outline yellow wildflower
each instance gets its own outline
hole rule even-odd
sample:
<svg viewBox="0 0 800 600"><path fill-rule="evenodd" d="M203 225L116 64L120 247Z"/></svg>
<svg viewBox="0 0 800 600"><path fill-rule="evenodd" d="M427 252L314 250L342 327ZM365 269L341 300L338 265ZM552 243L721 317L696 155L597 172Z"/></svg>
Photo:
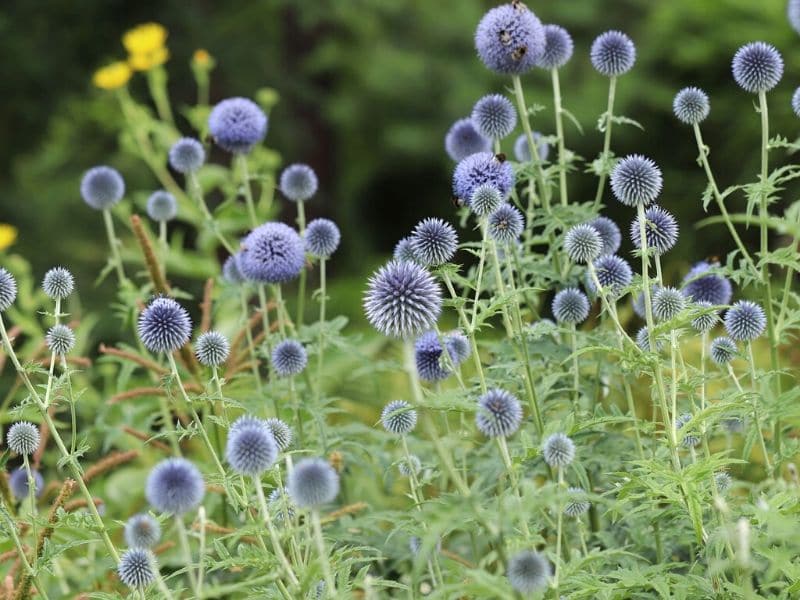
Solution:
<svg viewBox="0 0 800 600"><path fill-rule="evenodd" d="M149 52L132 54L129 56L128 63L132 69L139 71L146 71L165 63L169 57L169 50L165 47L161 47Z"/></svg>
<svg viewBox="0 0 800 600"><path fill-rule="evenodd" d="M13 226L8 224L0 223L0 250L4 250L13 244L16 240L18 234L17 229Z"/></svg>
<svg viewBox="0 0 800 600"><path fill-rule="evenodd" d="M155 53L158 50L163 48L167 37L167 30L160 24L151 22L139 25L123 34L122 43L130 55L147 55Z"/></svg>
<svg viewBox="0 0 800 600"><path fill-rule="evenodd" d="M101 68L94 72L92 80L94 85L99 88L107 90L112 90L120 88L127 84L132 74L131 69L126 62L118 61Z"/></svg>
<svg viewBox="0 0 800 600"><path fill-rule="evenodd" d="M203 49L197 49L193 55L193 62L199 66L204 67L208 66L211 62L212 58L210 54L207 50Z"/></svg>

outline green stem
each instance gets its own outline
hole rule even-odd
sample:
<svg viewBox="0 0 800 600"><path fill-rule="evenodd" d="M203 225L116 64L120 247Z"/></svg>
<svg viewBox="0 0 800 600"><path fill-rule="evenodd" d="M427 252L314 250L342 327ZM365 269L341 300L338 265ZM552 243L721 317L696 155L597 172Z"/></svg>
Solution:
<svg viewBox="0 0 800 600"><path fill-rule="evenodd" d="M211 213L205 201L199 181L195 172L190 172L187 176L187 194L193 199L200 209L207 226L230 255L235 255L236 251L233 245L227 240L219 229L219 225Z"/></svg>
<svg viewBox="0 0 800 600"><path fill-rule="evenodd" d="M147 80L150 93L156 107L160 119L174 126L174 120L165 86L166 80L166 72L162 66L147 70Z"/></svg>
<svg viewBox="0 0 800 600"><path fill-rule="evenodd" d="M769 456L762 430L760 419L759 402L759 395L757 391L757 379L754 356L752 346L752 342L748 341L747 345L749 356L752 390L753 388L753 401L752 401L755 425L758 432L759 440L764 458L766 469L768 473L772 472Z"/></svg>
<svg viewBox="0 0 800 600"><path fill-rule="evenodd" d="M193 567L192 555L187 533L182 516L175 515L176 528L182 553L186 568L187 575L196 597L200 598L200 591L198 587L198 579L195 574Z"/></svg>
<svg viewBox="0 0 800 600"><path fill-rule="evenodd" d="M613 114L615 98L617 78L616 76L612 76L609 81L609 87L607 109L603 117L605 126L603 152L601 157L602 165L602 170L600 174L594 204L594 209L598 210L602 199L609 170L606 167L606 163L610 161L611 157L610 152L611 137L613 121Z"/></svg>
<svg viewBox="0 0 800 600"><path fill-rule="evenodd" d="M255 208L252 192L250 185L250 177L246 154L236 154L234 159L241 173L241 182L245 197L248 214L251 222L251 225L254 229L258 224L258 220Z"/></svg>
<svg viewBox="0 0 800 600"><path fill-rule="evenodd" d="M462 306L457 305L456 309L461 323L470 342L473 361L476 371L479 377L482 393L486 393L487 386L474 333L470 326L465 310ZM446 286L451 296L456 303L463 300L456 292L451 279L448 273L443 272L442 276Z"/></svg>
<svg viewBox="0 0 800 600"><path fill-rule="evenodd" d="M112 257L112 262L116 270L119 283L123 286L127 281L119 249L120 243L115 233L111 211L107 208L102 211L107 236Z"/></svg>
<svg viewBox="0 0 800 600"><path fill-rule="evenodd" d="M560 198L562 206L567 206L568 202L568 196L566 172L565 138L562 115L563 114L559 76L557 68L552 68L551 74L553 93L556 130L558 139L559 182Z"/></svg>
<svg viewBox="0 0 800 600"><path fill-rule="evenodd" d="M559 500L557 507L557 533L556 556L554 577L553 586L555 590L555 598L560 598L559 589L559 579L561 563L563 559L561 555L562 534L563 524L563 511L562 502ZM557 469L558 473L558 489L560 495L563 491L564 483L563 469L560 465Z"/></svg>
<svg viewBox="0 0 800 600"><path fill-rule="evenodd" d="M304 267L300 273L297 298L296 321L298 327L302 326L304 318L307 271L304 264ZM304 202L297 202L297 221L299 232L302 238L306 225L306 219L305 215Z"/></svg>
<svg viewBox="0 0 800 600"><path fill-rule="evenodd" d="M570 328L571 351L572 355L573 387L573 408L577 416L579 412L580 401L579 384L580 380L579 373L579 365L577 351L577 332L575 323L571 323Z"/></svg>
<svg viewBox="0 0 800 600"><path fill-rule="evenodd" d="M245 330L245 334L251 359L251 369L255 379L257 392L261 395L263 386L260 372L258 366L258 359L249 320L247 298L244 291L244 287L240 287L240 303ZM277 417L277 405L275 411ZM276 401L273 396L273 403Z"/></svg>
<svg viewBox="0 0 800 600"><path fill-rule="evenodd" d="M36 495L36 484L30 463L28 454L23 454L23 459L24 467L27 479L28 489L28 498L30 506L32 536L34 540L38 540L38 533ZM34 551L33 560L33 565L36 566L38 559L38 555Z"/></svg>
<svg viewBox="0 0 800 600"><path fill-rule="evenodd" d="M335 582L326 547L322 534L322 530L319 513L320 512L314 507L311 512L311 518L314 534L314 538L322 567L326 584L326 595L330 598L336 598L336 591Z"/></svg>
<svg viewBox="0 0 800 600"><path fill-rule="evenodd" d="M293 588L299 587L299 582L285 554L281 545L280 540L274 526L263 491L260 480L253 476L253 484L255 488L259 503L263 520L267 527L274 552L287 576Z"/></svg>
<svg viewBox="0 0 800 600"><path fill-rule="evenodd" d="M481 218L480 223L482 234L482 238L478 270L475 288L475 292L473 304L471 323L469 329L474 331L476 327L478 309L486 258L487 241L488 231L487 223L485 218Z"/></svg>
<svg viewBox="0 0 800 600"><path fill-rule="evenodd" d="M0 515L5 523L5 528L8 532L14 544L17 554L25 569L33 581L38 593L46 600L48 599L45 588L41 583L37 573L29 562L21 541L18 535L16 525L11 517L6 505L4 501L0 497Z"/></svg>

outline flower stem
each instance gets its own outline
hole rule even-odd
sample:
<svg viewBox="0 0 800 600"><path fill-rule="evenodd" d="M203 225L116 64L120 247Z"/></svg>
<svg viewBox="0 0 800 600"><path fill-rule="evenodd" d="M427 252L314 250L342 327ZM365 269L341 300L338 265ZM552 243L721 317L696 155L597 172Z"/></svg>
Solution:
<svg viewBox="0 0 800 600"><path fill-rule="evenodd" d="M274 552L287 576L292 586L296 588L299 587L299 582L284 552L272 519L269 513L268 507L260 481L257 477L252 477L253 483L255 488L261 511L262 518L267 527Z"/></svg>
<svg viewBox="0 0 800 600"><path fill-rule="evenodd" d="M199 598L200 596L198 585L198 580L194 571L193 566L192 555L187 533L182 516L175 515L176 528L188 578L196 596Z"/></svg>
<svg viewBox="0 0 800 600"><path fill-rule="evenodd" d="M319 512L315 507L311 512L311 519L314 533L314 537L322 567L326 584L326 593L329 598L336 598L336 591L335 582L328 555L325 543L323 538Z"/></svg>
<svg viewBox="0 0 800 600"><path fill-rule="evenodd" d="M563 206L567 206L568 202L568 196L566 172L565 138L562 115L562 105L560 84L558 70L557 68L552 68L551 73L554 103L555 120L558 144L559 178L560 201Z"/></svg>
<svg viewBox="0 0 800 600"><path fill-rule="evenodd" d="M747 343L753 395L752 405L753 405L754 420L763 454L767 472L771 474L772 470L770 463L769 456L764 437L760 421L759 400L759 395L756 389L757 385L757 377L755 367L755 362L752 345L752 342L748 341Z"/></svg>
<svg viewBox="0 0 800 600"><path fill-rule="evenodd" d="M594 204L594 210L599 209L605 188L605 184L608 174L606 163L611 160L610 149L613 120L613 114L616 90L617 76L612 76L609 81L609 87L607 109L603 117L605 127L604 138L603 151L601 159L602 163L602 170L600 174Z"/></svg>
<svg viewBox="0 0 800 600"><path fill-rule="evenodd" d="M247 161L247 156L244 154L236 154L234 159L238 166L241 172L241 182L245 198L248 213L251 223L251 225L254 229L258 224L258 220L255 208L252 191L250 185L250 180L249 169Z"/></svg>
<svg viewBox="0 0 800 600"><path fill-rule="evenodd" d="M195 172L190 172L187 176L187 194L194 200L201 210L207 226L213 233L224 248L232 255L236 253L234 246L226 239L220 230L217 222L211 214L205 201L199 181Z"/></svg>
<svg viewBox="0 0 800 600"><path fill-rule="evenodd" d="M37 590L44 600L48 599L45 588L41 583L37 573L29 562L17 532L17 527L8 511L5 501L0 498L0 515L5 523L5 529L9 534L15 547L19 559L32 579Z"/></svg>
<svg viewBox="0 0 800 600"><path fill-rule="evenodd" d="M304 318L307 272L305 265L300 272L298 288L296 314L296 323L301 326ZM306 225L304 202L297 202L297 222L300 235L302 237L304 233Z"/></svg>
<svg viewBox="0 0 800 600"><path fill-rule="evenodd" d="M116 270L119 283L122 285L126 283L127 279L125 274L122 260L119 249L120 243L115 233L112 216L109 208L102 211L107 236L112 257L112 262Z"/></svg>

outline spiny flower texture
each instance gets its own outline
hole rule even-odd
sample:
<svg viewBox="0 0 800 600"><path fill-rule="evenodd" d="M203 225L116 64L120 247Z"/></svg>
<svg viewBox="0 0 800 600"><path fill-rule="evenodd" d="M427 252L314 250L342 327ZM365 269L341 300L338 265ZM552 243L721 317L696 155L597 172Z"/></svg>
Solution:
<svg viewBox="0 0 800 600"><path fill-rule="evenodd" d="M587 498L584 490L579 487L568 487L569 499L565 505L564 510L564 514L571 517L578 517L588 511L591 505Z"/></svg>
<svg viewBox="0 0 800 600"><path fill-rule="evenodd" d="M675 244L678 238L679 228L676 220L672 214L656 205L646 208L645 215L645 237L648 249L656 255L662 255L671 249ZM637 215L631 224L630 229L631 238L635 247L641 249L641 236L640 221Z"/></svg>
<svg viewBox="0 0 800 600"><path fill-rule="evenodd" d="M576 288L568 288L560 291L556 294L552 303L552 308L554 316L558 322L562 323L575 324L583 322L588 316L590 307L588 299L585 294Z"/></svg>
<svg viewBox="0 0 800 600"><path fill-rule="evenodd" d="M715 273L708 273L714 265L704 261L695 264L686 275L683 280L683 293L689 298L696 302L707 302L713 305L726 305L730 303L732 295L732 286L730 281L722 275Z"/></svg>
<svg viewBox="0 0 800 600"><path fill-rule="evenodd" d="M393 252L393 258L397 261L403 261L415 263L419 262L413 250L410 236L398 240Z"/></svg>
<svg viewBox="0 0 800 600"><path fill-rule="evenodd" d="M391 261L370 277L364 299L364 306L367 318L371 325L384 335L400 338L418 335L424 331L433 328L441 312L442 300L440 287L430 273L417 264L401 261Z"/></svg>
<svg viewBox="0 0 800 600"><path fill-rule="evenodd" d="M411 432L415 428L417 421L417 412L408 402L401 400L396 400L387 404L383 409L381 413L381 422L386 431L394 434L405 435Z"/></svg>
<svg viewBox="0 0 800 600"><path fill-rule="evenodd" d="M712 341L710 345L710 355L713 361L719 365L725 365L732 361L738 353L738 350L735 342L728 337L720 336Z"/></svg>
<svg viewBox="0 0 800 600"><path fill-rule="evenodd" d="M406 477L410 477L412 473L415 474L419 473L422 467L421 462L417 456L411 454L410 460L402 459L398 465L398 469L401 474Z"/></svg>
<svg viewBox="0 0 800 600"><path fill-rule="evenodd" d="M598 232L591 226L587 224L583 224L572 227L565 235L564 242L564 247L567 254L572 261L579 264L591 262L600 255L602 248L602 241Z"/></svg>
<svg viewBox="0 0 800 600"><path fill-rule="evenodd" d="M274 464L278 456L278 446L269 428L264 421L249 418L246 423L230 429L226 447L226 459L236 473L255 477L267 470Z"/></svg>
<svg viewBox="0 0 800 600"><path fill-rule="evenodd" d="M258 105L246 98L234 97L219 102L212 110L208 119L209 132L219 146L230 153L237 154L243 154L247 153L264 138L267 132L268 121L267 117Z"/></svg>
<svg viewBox="0 0 800 600"><path fill-rule="evenodd" d="M784 66L783 60L778 50L772 45L760 41L747 44L738 49L734 56L732 63L733 76L737 84L746 91L753 93L767 92L776 86L782 77Z"/></svg>
<svg viewBox="0 0 800 600"><path fill-rule="evenodd" d="M80 192L87 205L97 210L106 210L121 200L125 192L125 184L123 178L117 170L107 166L97 166L86 171L82 178L80 186Z"/></svg>
<svg viewBox="0 0 800 600"><path fill-rule="evenodd" d="M645 352L649 352L650 350L649 332L647 327L641 327L637 333L635 341L638 347ZM658 338L655 340L655 351L660 352L663 348L664 344L662 338Z"/></svg>
<svg viewBox="0 0 800 600"><path fill-rule="evenodd" d="M787 14L788 20L793 29L798 33L800 33L800 0L789 0L787 8Z"/></svg>
<svg viewBox="0 0 800 600"><path fill-rule="evenodd" d="M4 268L0 268L0 312L3 312L9 308L15 301L17 294L17 286L15 278Z"/></svg>
<svg viewBox="0 0 800 600"><path fill-rule="evenodd" d="M574 44L571 36L563 27L553 24L544 25L545 41L545 46L544 51L537 64L540 68L547 69L559 68L565 65L570 59L574 50Z"/></svg>
<svg viewBox="0 0 800 600"><path fill-rule="evenodd" d="M9 448L14 452L21 455L31 455L38 449L40 442L40 436L39 429L31 423L22 421L12 424L7 433L7 443Z"/></svg>
<svg viewBox="0 0 800 600"><path fill-rule="evenodd" d="M152 470L147 478L145 495L151 505L161 512L179 516L193 509L199 505L205 493L205 485L200 471L190 462L183 458L169 458L158 463Z"/></svg>
<svg viewBox="0 0 800 600"><path fill-rule="evenodd" d="M611 174L611 186L613 194L621 203L631 207L636 207L640 205L648 205L656 199L662 190L663 182L660 168L650 159L640 155L629 155L618 162Z"/></svg>
<svg viewBox="0 0 800 600"><path fill-rule="evenodd" d="M164 297L157 297L143 310L139 317L137 330L140 338L145 347L152 352L174 352L183 346L189 341L191 330L191 321L186 310L172 298Z"/></svg>
<svg viewBox="0 0 800 600"><path fill-rule="evenodd" d="M478 400L478 408L476 414L476 426L486 437L508 437L514 434L519 427L523 416L523 411L519 400L512 394L499 388L495 388L482 395Z"/></svg>
<svg viewBox="0 0 800 600"><path fill-rule="evenodd" d="M339 475L328 462L319 458L307 458L300 461L289 474L287 484L287 490L294 504L301 508L310 507L314 508L333 501L339 493Z"/></svg>
<svg viewBox="0 0 800 600"><path fill-rule="evenodd" d="M239 269L238 255L232 255L227 258L223 264L222 275L224 281L232 285L238 285L243 283L246 281L244 276Z"/></svg>
<svg viewBox="0 0 800 600"><path fill-rule="evenodd" d="M454 195L465 203L469 203L475 190L481 185L488 184L496 188L504 199L508 197L514 185L514 179L513 168L509 162L501 160L493 154L488 152L482 152L468 156L460 161L456 167L453 177L453 189Z"/></svg>
<svg viewBox="0 0 800 600"><path fill-rule="evenodd" d="M448 131L445 137L445 150L452 160L459 161L472 154L483 152L490 152L492 144L490 140L479 133L474 124L471 118L463 118L456 121Z"/></svg>
<svg viewBox="0 0 800 600"><path fill-rule="evenodd" d="M260 283L270 283L275 284L287 282L297 277L303 268L305 260L303 241L295 230L284 223L276 222L268 222L256 228L244 238L240 252L239 269L248 280Z"/></svg>
<svg viewBox="0 0 800 600"><path fill-rule="evenodd" d="M710 111L710 103L708 95L702 90L696 87L687 87L680 90L673 99L673 111L676 117L682 122L689 125L693 125L698 124L707 118Z"/></svg>
<svg viewBox="0 0 800 600"><path fill-rule="evenodd" d="M551 467L563 468L571 464L575 456L575 446L573 442L569 437L562 433L556 433L549 436L545 441L542 447L542 452L545 462Z"/></svg>
<svg viewBox="0 0 800 600"><path fill-rule="evenodd" d="M63 324L57 324L49 329L45 337L45 341L49 349L58 356L64 356L72 350L75 344L75 336L73 331L67 326Z"/></svg>
<svg viewBox="0 0 800 600"><path fill-rule="evenodd" d="M620 247L622 238L620 229L614 221L607 217L600 215L588 223L599 233L602 244L601 255L615 254Z"/></svg>
<svg viewBox="0 0 800 600"><path fill-rule="evenodd" d="M293 439L293 433L290 427L283 421L277 418L270 418L265 421L265 424L270 431L280 451L284 451L290 447Z"/></svg>
<svg viewBox="0 0 800 600"><path fill-rule="evenodd" d="M701 440L697 435L690 431L683 431L683 436L682 445L687 448L691 447L695 447L699 445ZM692 417L689 413L683 413L676 419L675 424L676 430L680 431L691 421Z"/></svg>
<svg viewBox="0 0 800 600"><path fill-rule="evenodd" d="M791 101L791 106L793 111L796 116L800 117L800 87L798 87L793 94Z"/></svg>
<svg viewBox="0 0 800 600"><path fill-rule="evenodd" d="M122 554L118 568L118 575L123 584L132 589L140 589L146 587L154 581L156 577L154 565L155 563L155 558L149 550L141 548L131 548Z"/></svg>
<svg viewBox="0 0 800 600"><path fill-rule="evenodd" d="M159 222L164 222L169 221L175 218L177 214L177 201L173 195L163 190L159 190L152 193L148 199L146 208L148 216L153 220Z"/></svg>
<svg viewBox="0 0 800 600"><path fill-rule="evenodd" d="M479 133L485 137L495 140L499 140L509 135L516 126L517 114L513 104L504 96L500 94L491 94L483 97L474 105L471 115L472 120Z"/></svg>
<svg viewBox="0 0 800 600"><path fill-rule="evenodd" d="M308 253L317 258L329 258L337 249L340 243L341 235L339 228L333 221L323 218L318 218L311 221L307 226L303 234L305 249Z"/></svg>
<svg viewBox="0 0 800 600"><path fill-rule="evenodd" d="M528 141L527 134L523 133L516 140L514 146L514 153L515 159L519 162L526 163L531 162L532 158ZM545 162L549 154L549 144L545 141L540 141L544 137L538 132L533 132L533 138L536 145L540 161Z"/></svg>
<svg viewBox="0 0 800 600"><path fill-rule="evenodd" d="M417 224L410 237L412 252L422 264L428 266L436 266L446 263L452 259L457 249L458 239L455 229L448 223L439 218L428 218Z"/></svg>
<svg viewBox="0 0 800 600"><path fill-rule="evenodd" d="M136 548L151 548L157 544L161 537L161 528L157 520L147 514L137 514L130 518L126 523L124 531L125 540L129 547Z"/></svg>
<svg viewBox="0 0 800 600"><path fill-rule="evenodd" d="M453 361L457 365L463 363L471 354L471 349L469 340L464 334L459 331L454 331L445 336L444 342Z"/></svg>
<svg viewBox="0 0 800 600"><path fill-rule="evenodd" d="M600 74L609 77L615 77L627 73L634 65L636 58L636 49L634 43L626 34L619 31L609 31L600 35L594 40L590 50L590 59L593 66Z"/></svg>
<svg viewBox="0 0 800 600"><path fill-rule="evenodd" d="M708 310L713 306L710 302L704 301L695 303L695 308L704 311L693 319L691 323L693 329L701 333L708 332L714 328L720 320L716 310Z"/></svg>
<svg viewBox="0 0 800 600"><path fill-rule="evenodd" d="M521 212L515 207L508 203L504 203L488 216L488 232L490 237L496 242L500 244L508 244L516 241L522 233L524 228L524 218Z"/></svg>
<svg viewBox="0 0 800 600"><path fill-rule="evenodd" d="M475 189L469 203L469 207L474 214L480 217L489 215L500 207L503 203L503 199L499 191L489 184L484 184Z"/></svg>
<svg viewBox="0 0 800 600"><path fill-rule="evenodd" d="M724 494L733 484L733 480L731 476L726 472L720 472L715 474L714 479L717 490L720 494Z"/></svg>
<svg viewBox="0 0 800 600"><path fill-rule="evenodd" d="M616 255L606 255L600 257L593 263L597 278L600 284L610 296L615 297L619 296L624 288L631 284L633 277L633 272L628 262ZM589 279L587 282L587 286L590 292L596 294L597 290L593 280Z"/></svg>
<svg viewBox="0 0 800 600"><path fill-rule="evenodd" d="M764 311L759 305L753 302L744 300L740 300L734 304L726 313L724 319L724 325L729 337L737 341L751 341L759 337L764 331L767 325L766 318Z"/></svg>
<svg viewBox="0 0 800 600"><path fill-rule="evenodd" d="M422 380L432 382L443 380L450 376L451 372L445 365L442 357L443 351L438 334L434 331L428 331L418 338L415 343L415 361L418 374ZM448 354L452 363L457 366L464 360L463 353L466 340L461 334L457 333L444 337L444 345L448 350ZM466 355L469 356L469 349L467 345Z"/></svg>
<svg viewBox="0 0 800 600"><path fill-rule="evenodd" d="M14 498L20 501L27 499L29 495L28 477L27 472L24 467L20 467L11 472L8 483ZM34 493L37 498L42 494L44 487L44 480L41 474L36 470L32 470L32 474L34 482Z"/></svg>
<svg viewBox="0 0 800 600"><path fill-rule="evenodd" d="M551 566L545 557L533 551L523 551L511 557L508 563L507 574L511 587L516 591L522 594L531 594L547 587L548 581L551 576Z"/></svg>
<svg viewBox="0 0 800 600"><path fill-rule="evenodd" d="M318 179L313 169L309 166L305 164L292 164L284 169L281 174L279 186L282 193L290 200L294 202L305 202L314 196L318 188Z"/></svg>
<svg viewBox="0 0 800 600"><path fill-rule="evenodd" d="M218 366L222 364L227 360L230 350L230 344L227 338L221 333L217 331L209 331L201 334L198 338L195 345L195 352L200 363L206 366Z"/></svg>
<svg viewBox="0 0 800 600"><path fill-rule="evenodd" d="M280 342L274 347L271 356L272 364L276 374L282 377L288 377L300 374L305 368L308 362L307 353L302 344L296 340L288 339Z"/></svg>
<svg viewBox="0 0 800 600"><path fill-rule="evenodd" d="M54 267L47 271L42 282L42 287L46 295L53 300L63 299L69 296L74 290L74 277L70 271L62 267Z"/></svg>
<svg viewBox="0 0 800 600"><path fill-rule="evenodd" d="M170 164L174 170L184 174L195 172L205 163L205 151L201 143L197 139L186 137L180 139L172 145L169 151L168 158Z"/></svg>
<svg viewBox="0 0 800 600"><path fill-rule="evenodd" d="M633 301L632 304L634 312L642 319L646 319L645 297L643 292L639 292ZM661 287L657 284L651 284L650 291L651 299L655 297L656 294Z"/></svg>
<svg viewBox="0 0 800 600"><path fill-rule="evenodd" d="M475 46L481 61L491 70L502 74L519 75L532 69L540 59L545 49L545 36L544 29L540 21L523 3L515 1L489 10L480 21L475 34Z"/></svg>
<svg viewBox="0 0 800 600"><path fill-rule="evenodd" d="M653 304L652 308L654 316L659 320L663 321L667 321L678 315L685 307L686 300L683 294L677 289L673 287L663 287L657 292L653 298Z"/></svg>

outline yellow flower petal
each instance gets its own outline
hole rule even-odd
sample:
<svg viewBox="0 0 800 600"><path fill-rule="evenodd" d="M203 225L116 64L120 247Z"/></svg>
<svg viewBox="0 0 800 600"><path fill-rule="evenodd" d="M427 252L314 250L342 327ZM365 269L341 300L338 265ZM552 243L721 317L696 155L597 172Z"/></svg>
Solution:
<svg viewBox="0 0 800 600"><path fill-rule="evenodd" d="M126 62L119 61L98 69L93 76L93 84L99 88L109 90L117 89L124 86L132 76L132 71Z"/></svg>
<svg viewBox="0 0 800 600"><path fill-rule="evenodd" d="M146 71L165 63L169 57L169 50L165 47L161 47L151 52L132 54L129 56L128 63L133 70L140 71Z"/></svg>
<svg viewBox="0 0 800 600"><path fill-rule="evenodd" d="M123 35L122 42L127 51L132 55L153 53L155 51L164 46L167 36L167 30L160 24L151 22L140 25L128 31Z"/></svg>
<svg viewBox="0 0 800 600"><path fill-rule="evenodd" d="M17 229L13 226L8 224L0 224L0 250L4 250L10 246L16 241L18 233Z"/></svg>
<svg viewBox="0 0 800 600"><path fill-rule="evenodd" d="M208 51L204 49L197 49L193 55L193 61L199 66L208 66L212 59L212 58Z"/></svg>

